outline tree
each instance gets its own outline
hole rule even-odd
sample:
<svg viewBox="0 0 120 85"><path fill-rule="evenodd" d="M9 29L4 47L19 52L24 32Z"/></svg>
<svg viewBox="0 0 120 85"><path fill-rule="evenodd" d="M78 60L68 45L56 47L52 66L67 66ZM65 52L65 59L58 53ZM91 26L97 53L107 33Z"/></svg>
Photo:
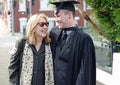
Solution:
<svg viewBox="0 0 120 85"><path fill-rule="evenodd" d="M97 24L100 28L101 32L102 32L104 37L105 37L109 40L115 42L120 42L120 4L119 0L86 0L88 5L89 5L93 8L91 9L92 13L94 13L96 17L96 22Z"/></svg>
<svg viewBox="0 0 120 85"><path fill-rule="evenodd" d="M98 26L99 26L102 33L104 37L111 41L113 45L113 47L117 47L117 51L120 51L120 1L118 0L86 0L88 5L90 5L92 9L91 8L92 13L94 13L96 17L96 22Z"/></svg>

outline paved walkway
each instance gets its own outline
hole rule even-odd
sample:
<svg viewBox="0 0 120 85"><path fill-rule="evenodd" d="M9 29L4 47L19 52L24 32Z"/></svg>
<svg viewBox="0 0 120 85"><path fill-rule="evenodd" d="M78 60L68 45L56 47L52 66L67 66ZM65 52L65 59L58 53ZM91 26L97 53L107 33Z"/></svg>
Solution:
<svg viewBox="0 0 120 85"><path fill-rule="evenodd" d="M101 83L100 82L96 81L96 85L106 85Z"/></svg>
<svg viewBox="0 0 120 85"><path fill-rule="evenodd" d="M8 34L9 33L8 30L7 26L5 22L0 15L0 35L3 34Z"/></svg>

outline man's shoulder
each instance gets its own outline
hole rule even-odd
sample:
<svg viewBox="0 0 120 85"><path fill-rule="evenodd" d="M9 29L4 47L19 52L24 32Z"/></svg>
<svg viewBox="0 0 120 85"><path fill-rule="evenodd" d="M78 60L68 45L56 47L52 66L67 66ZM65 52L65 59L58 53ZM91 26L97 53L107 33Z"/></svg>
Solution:
<svg viewBox="0 0 120 85"><path fill-rule="evenodd" d="M50 37L55 37L59 36L59 35L61 31L57 26L56 26L52 28L50 32Z"/></svg>
<svg viewBox="0 0 120 85"><path fill-rule="evenodd" d="M56 26L52 28L50 32L53 33L57 33L61 31L58 27L59 26Z"/></svg>
<svg viewBox="0 0 120 85"><path fill-rule="evenodd" d="M87 33L86 34L82 28L78 28L78 30L76 32L80 35L89 36Z"/></svg>
<svg viewBox="0 0 120 85"><path fill-rule="evenodd" d="M78 29L75 34L81 38L91 38L91 36L82 29L84 28L78 28Z"/></svg>

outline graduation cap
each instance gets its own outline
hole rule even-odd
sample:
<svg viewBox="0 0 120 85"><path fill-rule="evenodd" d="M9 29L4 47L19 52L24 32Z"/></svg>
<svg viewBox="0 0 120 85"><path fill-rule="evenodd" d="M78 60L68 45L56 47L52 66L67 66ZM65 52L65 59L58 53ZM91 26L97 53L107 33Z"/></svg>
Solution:
<svg viewBox="0 0 120 85"><path fill-rule="evenodd" d="M74 4L81 4L77 1L63 1L59 2L53 2L49 3L52 4L56 6L56 14L58 14L61 8L62 9L69 10L73 12L75 12L75 9Z"/></svg>

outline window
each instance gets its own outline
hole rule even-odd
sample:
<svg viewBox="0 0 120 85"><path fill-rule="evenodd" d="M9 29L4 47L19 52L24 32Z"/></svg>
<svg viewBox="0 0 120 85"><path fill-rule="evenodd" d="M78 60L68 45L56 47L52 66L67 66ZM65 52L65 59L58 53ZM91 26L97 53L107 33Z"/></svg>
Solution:
<svg viewBox="0 0 120 85"><path fill-rule="evenodd" d="M78 24L79 17L75 17L75 24Z"/></svg>
<svg viewBox="0 0 120 85"><path fill-rule="evenodd" d="M26 9L26 0L21 0L23 1L19 2L19 11L24 11L25 13Z"/></svg>
<svg viewBox="0 0 120 85"><path fill-rule="evenodd" d="M27 18L21 18L19 19L20 25L20 33L24 33L27 21Z"/></svg>
<svg viewBox="0 0 120 85"><path fill-rule="evenodd" d="M54 26L54 18L49 18L48 21L49 21L49 25L48 30L50 31Z"/></svg>
<svg viewBox="0 0 120 85"><path fill-rule="evenodd" d="M49 4L48 5L48 0L40 0L40 10L51 10L51 8Z"/></svg>

